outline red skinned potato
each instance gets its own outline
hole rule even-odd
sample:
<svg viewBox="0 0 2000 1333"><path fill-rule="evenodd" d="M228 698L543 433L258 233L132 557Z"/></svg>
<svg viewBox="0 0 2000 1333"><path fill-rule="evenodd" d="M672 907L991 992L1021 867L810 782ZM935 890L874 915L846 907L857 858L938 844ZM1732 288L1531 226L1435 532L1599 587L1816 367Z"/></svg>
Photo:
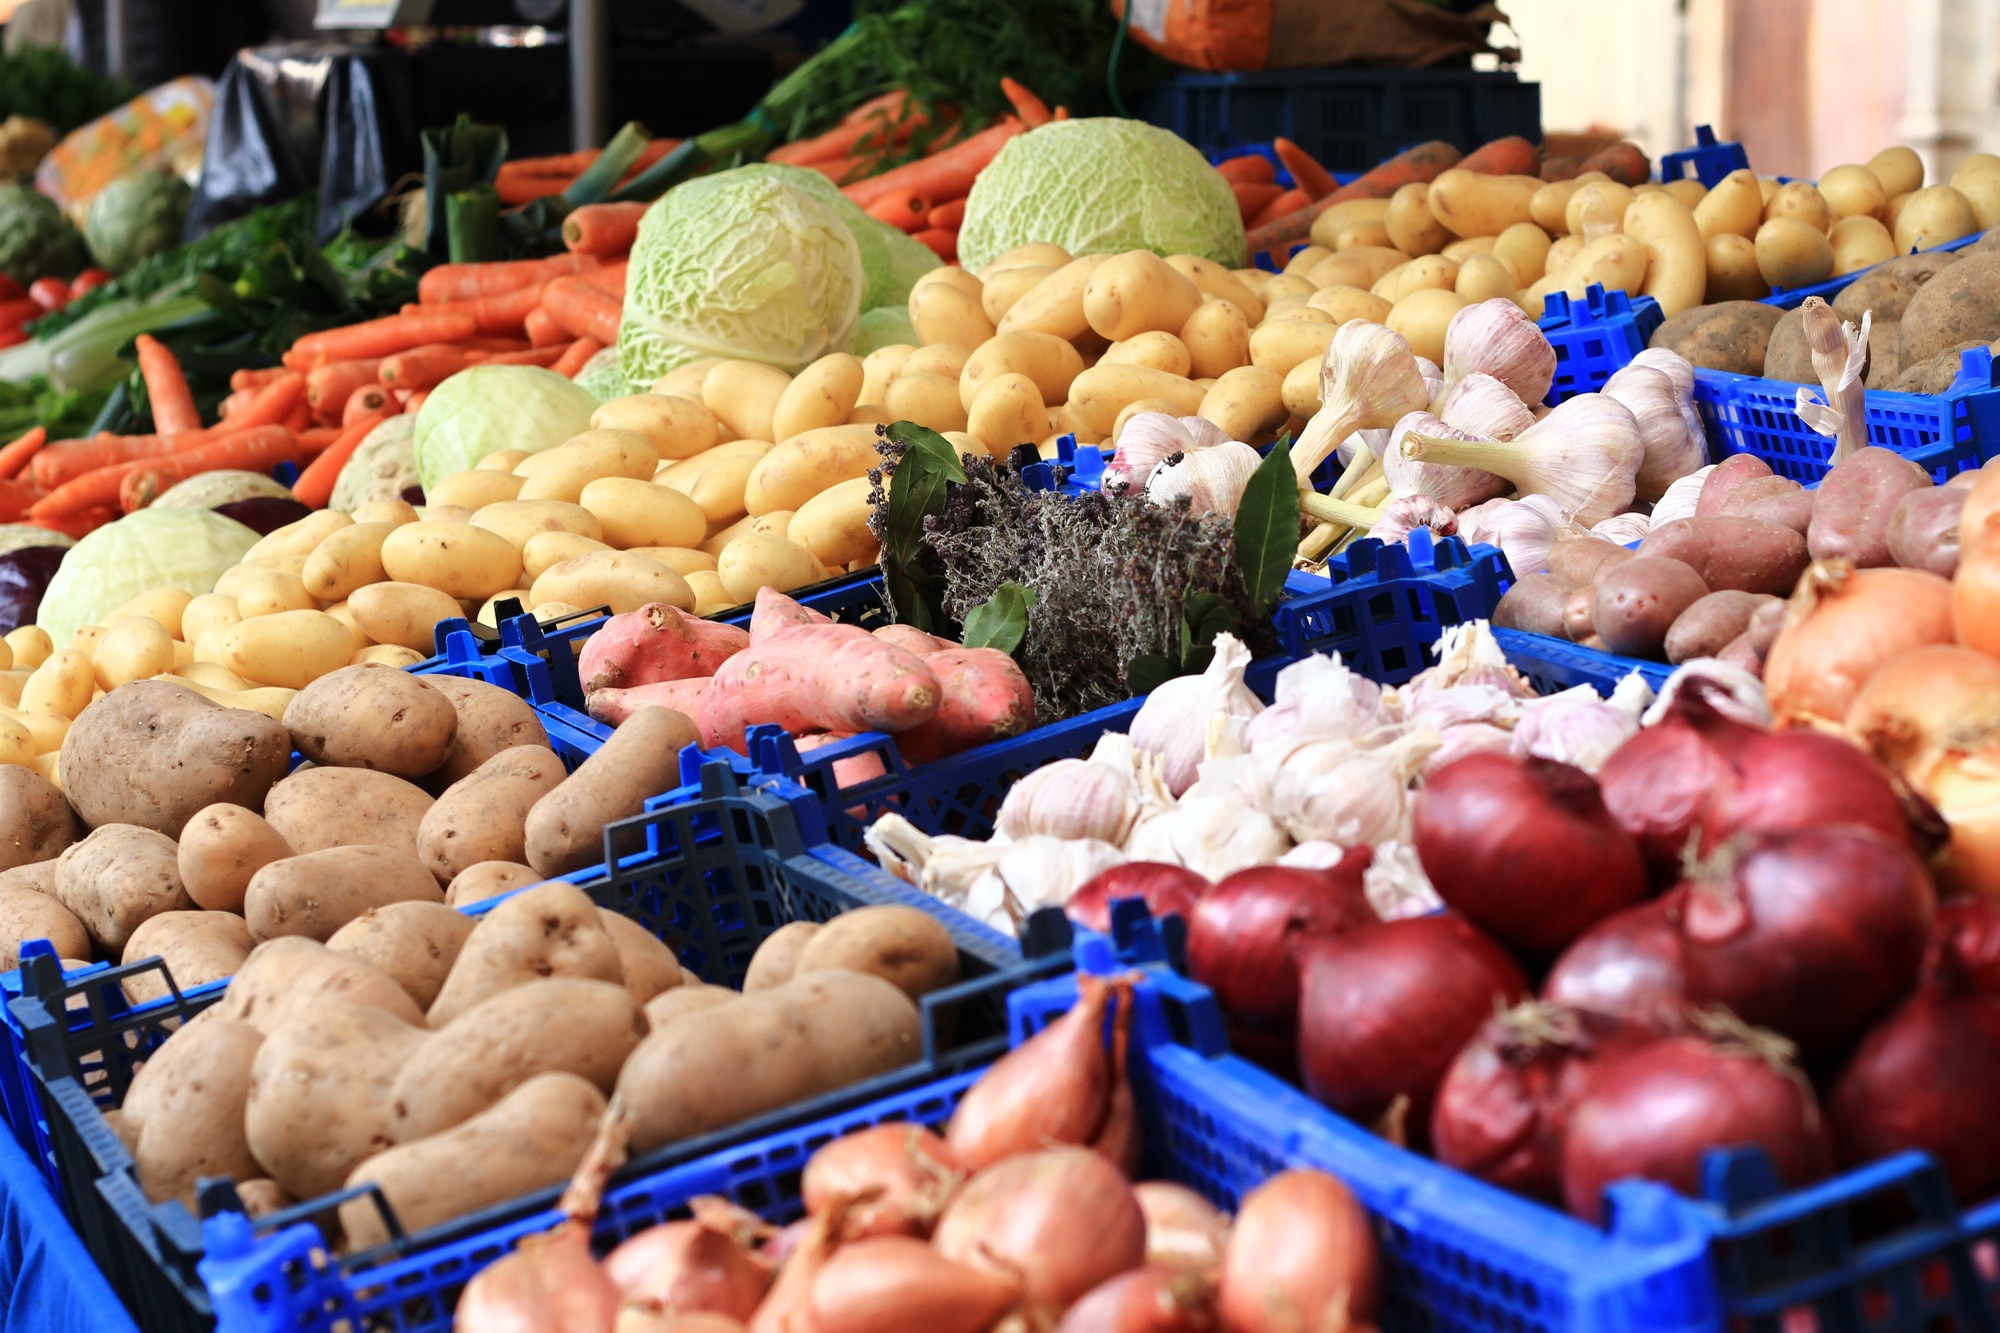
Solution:
<svg viewBox="0 0 2000 1333"><path fill-rule="evenodd" d="M1762 606L1769 604L1782 606L1781 600L1762 594L1725 590L1707 594L1688 607L1674 622L1665 639L1666 660L1675 665L1694 658L1717 656L1726 647L1747 632L1751 619Z"/></svg>
<svg viewBox="0 0 2000 1333"><path fill-rule="evenodd" d="M1642 553L1639 557L1606 570L1597 583L1592 605L1592 624L1609 651L1630 656L1659 657L1671 628L1684 612L1710 592L1702 577L1684 561Z"/></svg>
<svg viewBox="0 0 2000 1333"><path fill-rule="evenodd" d="M772 634L726 662L713 681L696 721L720 745L745 753L747 727L770 722L797 734L812 731L907 731L935 716L941 702L941 686L924 659L881 641L855 626L828 625L795 626Z"/></svg>
<svg viewBox="0 0 2000 1333"><path fill-rule="evenodd" d="M1871 446L1860 450L1833 468L1820 484L1806 541L1811 560L1849 559L1859 568L1875 568L1896 564L1889 545L1889 530L1897 505L1908 492L1931 489L1933 482L1921 466L1887 449Z"/></svg>
<svg viewBox="0 0 2000 1333"><path fill-rule="evenodd" d="M1757 519L1718 516L1671 520L1652 529L1640 543L1639 554L1678 560L1694 569L1710 591L1731 590L1788 596L1809 563L1807 540L1789 526Z"/></svg>
<svg viewBox="0 0 2000 1333"><path fill-rule="evenodd" d="M1552 574L1527 574L1516 581L1501 598L1492 619L1494 626L1559 637L1566 637L1565 624L1566 605L1574 589L1570 584Z"/></svg>
<svg viewBox="0 0 2000 1333"><path fill-rule="evenodd" d="M1710 517L1721 513L1730 496L1738 487L1755 478L1773 476L1772 470L1767 462L1754 454L1741 453L1730 455L1717 465L1704 482L1697 500L1695 517Z"/></svg>
<svg viewBox="0 0 2000 1333"><path fill-rule="evenodd" d="M1811 523L1816 495L1793 480L1774 476L1749 478L1726 495L1717 516L1744 517L1779 523L1805 535Z"/></svg>
<svg viewBox="0 0 2000 1333"><path fill-rule="evenodd" d="M926 655L923 662L938 677L943 698L935 716L899 736L897 746L907 763L922 763L1022 733L1034 725L1035 711L1033 693L1025 676L1009 654L993 648L949 648Z"/></svg>
<svg viewBox="0 0 2000 1333"><path fill-rule="evenodd" d="M666 603L650 603L632 612L612 616L586 641L577 666L586 694L605 688L625 688L713 675L726 659L750 645L750 634L743 628L698 618Z"/></svg>
<svg viewBox="0 0 2000 1333"><path fill-rule="evenodd" d="M1953 486L1908 491L1896 502L1885 537L1890 555L1896 564L1905 568L1922 569L1948 578L1956 574L1960 552L1959 518L1966 499L1967 489Z"/></svg>

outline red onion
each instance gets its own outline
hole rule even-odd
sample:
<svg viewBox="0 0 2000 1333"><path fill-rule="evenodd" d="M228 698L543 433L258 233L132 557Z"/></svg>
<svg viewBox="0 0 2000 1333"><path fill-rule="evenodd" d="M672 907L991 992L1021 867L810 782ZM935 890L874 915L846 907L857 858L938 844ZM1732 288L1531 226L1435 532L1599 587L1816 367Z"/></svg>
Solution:
<svg viewBox="0 0 2000 1333"><path fill-rule="evenodd" d="M801 1179L802 1198L808 1213L821 1213L837 1199L850 1199L842 1232L845 1241L890 1234L926 1237L951 1197L970 1172L945 1140L922 1126L906 1123L877 1125L839 1138L818 1150L808 1163Z"/></svg>
<svg viewBox="0 0 2000 1333"><path fill-rule="evenodd" d="M1843 1163L1856 1166L1904 1149L1923 1149L1938 1158L1960 1202L1980 1201L2000 1190L2000 1138L1993 1133L1993 1109L2000 1104L2000 998L1985 990L1958 951L1971 933L1974 945L1991 942L1963 929L1971 918L1946 919L1940 911L1941 931L1935 929L1919 989L1866 1034L1834 1088L1828 1110Z"/></svg>
<svg viewBox="0 0 2000 1333"><path fill-rule="evenodd" d="M1086 883L1065 904L1065 913L1088 928L1101 934L1110 933L1110 908L1113 901L1130 898L1141 898L1154 918L1177 913L1185 919L1191 917L1196 904L1211 886L1207 878L1190 869L1169 863L1139 861L1130 862L1105 870Z"/></svg>
<svg viewBox="0 0 2000 1333"><path fill-rule="evenodd" d="M1648 883L1637 845L1605 808L1595 779L1581 769L1552 760L1485 753L1465 757L1433 776L1416 796L1412 840L1425 873L1445 903L1510 946L1532 955L1554 954L1594 922L1643 898Z"/></svg>
<svg viewBox="0 0 2000 1333"><path fill-rule="evenodd" d="M1623 910L1600 921L1573 942L1556 961L1544 980L1541 997L1546 1001L1656 1025L1670 1021L1685 1008L1686 991L1681 934L1677 920L1669 916L1665 900L1655 899Z"/></svg>
<svg viewBox="0 0 2000 1333"><path fill-rule="evenodd" d="M1097 1287L1069 1310L1055 1333L1207 1333L1218 1328L1213 1287L1204 1277L1149 1265L1120 1275Z"/></svg>
<svg viewBox="0 0 2000 1333"><path fill-rule="evenodd" d="M1686 680L1664 717L1619 748L1599 771L1598 779L1605 807L1637 842L1648 863L1668 882L1679 877L1683 854L1719 795L1735 784L1734 756L1765 733L1725 716L1706 696L1722 687L1696 678Z"/></svg>
<svg viewBox="0 0 2000 1333"><path fill-rule="evenodd" d="M1292 945L1299 939L1334 935L1378 922L1361 883L1370 855L1351 853L1326 871L1266 865L1239 871L1223 879L1199 901L1189 922L1188 955L1192 977L1212 989L1233 1026L1285 1037L1297 1029L1299 1008L1299 976Z"/></svg>
<svg viewBox="0 0 2000 1333"><path fill-rule="evenodd" d="M1932 928L1931 949L1941 955L1928 965L1935 971L1947 958L1975 991L2000 996L2000 904L1985 898L1957 898L1939 904Z"/></svg>
<svg viewBox="0 0 2000 1333"><path fill-rule="evenodd" d="M904 1236L880 1236L841 1246L820 1269L812 1285L803 1326L815 1333L983 1333L1019 1301L1023 1285L1018 1277L997 1269L953 1260L922 1240Z"/></svg>
<svg viewBox="0 0 2000 1333"><path fill-rule="evenodd" d="M1114 996L1112 986L1100 977L1079 975L1079 1003L1043 1031L1003 1057L965 1094L947 1129L946 1140L962 1162L975 1171L1010 1156L1056 1144L1087 1144L1094 1140L1104 1125L1112 1089L1112 1065L1103 1040L1105 1021Z"/></svg>
<svg viewBox="0 0 2000 1333"><path fill-rule="evenodd" d="M1133 1189L1147 1225L1146 1264L1181 1271L1202 1272L1212 1271L1220 1265L1229 1229L1229 1217L1190 1188L1165 1182L1140 1182Z"/></svg>
<svg viewBox="0 0 2000 1333"><path fill-rule="evenodd" d="M1352 1119L1371 1124L1406 1096L1409 1124L1421 1132L1429 1126L1433 1094L1456 1055L1499 1003L1512 1004L1528 996L1527 984L1518 966L1496 943L1454 913L1439 913L1383 923L1346 935L1309 940L1303 945L1300 1047L1305 1086L1314 1097Z"/></svg>
<svg viewBox="0 0 2000 1333"><path fill-rule="evenodd" d="M1302 1330L1340 1331L1373 1318L1381 1298L1381 1275L1375 1241L1366 1212L1343 1183L1325 1172L1305 1169L1280 1172L1243 1198L1225 1256L1219 1302L1224 1327L1232 1333L1298 1333Z"/></svg>
<svg viewBox="0 0 2000 1333"><path fill-rule="evenodd" d="M1911 833L1902 802L1884 770L1857 747L1838 737L1808 730L1760 736L1741 749L1734 760L1737 782L1721 792L1706 828L1705 849L1738 832L1783 832L1835 824L1851 824L1869 828L1902 845L1911 846Z"/></svg>
<svg viewBox="0 0 2000 1333"><path fill-rule="evenodd" d="M768 1261L750 1247L769 1229L759 1218L723 1199L707 1196L693 1200L694 1220L665 1223L632 1236L604 1258L604 1272L625 1297L658 1304L667 1310L716 1312L740 1319L749 1318L770 1288L773 1272Z"/></svg>
<svg viewBox="0 0 2000 1333"><path fill-rule="evenodd" d="M1602 1065L1571 1112L1563 1150L1563 1194L1569 1210L1586 1220L1599 1221L1603 1188L1614 1181L1635 1176L1660 1181L1688 1195L1699 1195L1702 1156L1708 1149L1746 1144L1763 1146L1787 1187L1818 1180L1832 1169L1832 1156L1825 1129L1808 1084L1790 1061L1791 1043L1713 1012L1696 1018L1709 1032L1661 1038Z"/></svg>
<svg viewBox="0 0 2000 1333"><path fill-rule="evenodd" d="M1812 1055L1834 1049L1854 1037L1911 986L1918 973L1936 901L1926 869L1909 850L1864 827L1836 826L1786 833L1741 835L1703 864L1679 894L1688 999L1698 1004L1720 1003L1748 1023L1777 1030Z"/></svg>
<svg viewBox="0 0 2000 1333"><path fill-rule="evenodd" d="M1019 1276L1023 1281L1024 1310L1031 1327L1047 1325L1097 1285L1144 1263L1146 1222L1127 1180L1102 1155L1089 1149L1061 1148L1012 1157L980 1172L958 1193L938 1224L932 1243L945 1258Z"/></svg>

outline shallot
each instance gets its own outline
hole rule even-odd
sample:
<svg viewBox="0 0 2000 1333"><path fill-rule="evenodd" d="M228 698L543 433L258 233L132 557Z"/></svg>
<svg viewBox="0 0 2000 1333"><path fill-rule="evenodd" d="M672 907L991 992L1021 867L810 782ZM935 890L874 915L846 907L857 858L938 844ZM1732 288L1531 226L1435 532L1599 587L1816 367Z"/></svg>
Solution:
<svg viewBox="0 0 2000 1333"><path fill-rule="evenodd" d="M1068 1311L1054 1333L1206 1333L1217 1328L1213 1282L1199 1275L1149 1266L1118 1275L1094 1289Z"/></svg>
<svg viewBox="0 0 2000 1333"><path fill-rule="evenodd" d="M664 1223L632 1236L605 1258L602 1270L627 1300L636 1299L668 1312L713 1312L744 1320L753 1314L773 1280L771 1265L751 1247L769 1228L756 1216L720 1198L702 1196L692 1201L693 1220Z"/></svg>
<svg viewBox="0 0 2000 1333"><path fill-rule="evenodd" d="M1101 1131L1109 1109L1113 1069L1103 1038L1105 1022L1116 996L1112 984L1091 974L1078 976L1080 1002L1044 1030L1001 1058L964 1096L947 1129L946 1141L965 1165L976 1171L1008 1157L1054 1144L1087 1144Z"/></svg>
<svg viewBox="0 0 2000 1333"><path fill-rule="evenodd" d="M1134 1185L1134 1193L1145 1218L1147 1227L1146 1264L1179 1271L1205 1272L1215 1270L1222 1261L1231 1219L1191 1189L1170 1183L1147 1181Z"/></svg>
<svg viewBox="0 0 2000 1333"><path fill-rule="evenodd" d="M955 1260L928 1243L907 1236L879 1236L843 1245L825 1261L815 1276L805 1306L803 1326L815 1333L982 1333L1017 1303L1022 1293L1022 1280L1004 1269Z"/></svg>
<svg viewBox="0 0 2000 1333"><path fill-rule="evenodd" d="M1343 1182L1322 1171L1295 1168L1273 1176L1243 1198L1223 1263L1219 1306L1225 1328L1234 1333L1343 1333L1373 1320L1381 1297L1381 1274L1374 1239L1366 1212Z"/></svg>
<svg viewBox="0 0 2000 1333"><path fill-rule="evenodd" d="M808 1213L819 1214L841 1198L849 1201L842 1236L849 1240L881 1235L928 1236L939 1214L970 1172L946 1140L918 1124L888 1123L857 1131L822 1147L808 1163L801 1180L801 1196Z"/></svg>

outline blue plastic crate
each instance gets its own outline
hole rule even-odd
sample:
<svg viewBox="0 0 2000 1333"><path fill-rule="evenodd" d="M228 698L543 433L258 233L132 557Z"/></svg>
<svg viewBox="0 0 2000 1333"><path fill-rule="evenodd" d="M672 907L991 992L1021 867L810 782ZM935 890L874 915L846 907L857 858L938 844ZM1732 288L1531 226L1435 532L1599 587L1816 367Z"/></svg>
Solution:
<svg viewBox="0 0 2000 1333"><path fill-rule="evenodd" d="M1528 679L1538 695L1552 694L1581 685L1590 685L1607 698L1624 678L1635 671L1657 692L1676 668L1664 663L1616 655L1550 636L1496 627L1492 631L1510 663Z"/></svg>
<svg viewBox="0 0 2000 1333"><path fill-rule="evenodd" d="M1647 296L1634 299L1620 289L1607 293L1601 285L1591 284L1581 301L1574 301L1564 292L1549 293L1538 326L1558 356L1555 376L1545 401L1552 406L1582 393L1597 392L1644 349L1664 320L1658 302Z"/></svg>
<svg viewBox="0 0 2000 1333"><path fill-rule="evenodd" d="M1732 172L1749 168L1748 158L1741 144L1733 141L1718 142L1711 126L1703 124L1695 127L1696 145L1664 155L1658 165L1661 182L1669 182L1692 177L1706 188L1712 188Z"/></svg>
<svg viewBox="0 0 2000 1333"><path fill-rule="evenodd" d="M924 1054L903 1069L636 1159L634 1172L658 1172L766 1135L816 1123L884 1098L904 1103L936 1084L987 1065L1007 1047L1007 998L1015 989L1070 968L1066 937L1050 935L1024 955L1022 945L861 864L811 854L794 817L799 799L739 789L725 767L711 767L694 798L605 830L608 865L572 877L594 900L674 942L682 962L710 983L740 986L755 945L782 925L799 920L824 921L860 905L911 905L941 920L959 947L962 982L924 998ZM51 959L38 959L24 971L24 994L9 1005L26 1036L30 1073L60 1166L58 1192L84 1240L127 1307L147 1330L188 1333L207 1328L215 1312L197 1269L205 1251L201 1225L180 1202L151 1205L139 1190L131 1158L103 1118L121 1102L135 1068L179 1024L219 998L222 985L135 1013L123 1004L118 982L141 971L166 971L158 959L65 979ZM443 1226L415 1243L468 1231L534 1205L518 1204ZM269 1225L307 1224L341 1195L276 1214ZM217 1207L231 1203L231 1191L215 1190L207 1197ZM611 849L634 845L643 852L614 856ZM476 915L500 899L469 908Z"/></svg>
<svg viewBox="0 0 2000 1333"><path fill-rule="evenodd" d="M1798 288L1778 289L1761 299L1762 303L1775 305L1787 309L1793 309L1803 304L1809 297L1818 296L1830 302L1849 285L1878 266L1871 266L1820 283ZM1964 249L1982 238L1984 232L1975 232L1966 236L1914 253L1953 252Z"/></svg>

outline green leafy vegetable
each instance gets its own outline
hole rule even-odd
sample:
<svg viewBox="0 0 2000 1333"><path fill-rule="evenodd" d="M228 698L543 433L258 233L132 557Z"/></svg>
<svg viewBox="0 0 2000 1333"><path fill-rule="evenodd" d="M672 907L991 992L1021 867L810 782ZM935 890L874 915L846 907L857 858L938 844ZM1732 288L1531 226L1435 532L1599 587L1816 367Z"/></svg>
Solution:
<svg viewBox="0 0 2000 1333"><path fill-rule="evenodd" d="M108 394L102 390L92 392L60 391L51 386L46 378L36 377L20 383L0 381L0 441L11 440L37 425L47 428L51 439L79 438L87 434Z"/></svg>
<svg viewBox="0 0 2000 1333"><path fill-rule="evenodd" d="M1237 561L1247 596L1246 612L1255 618L1268 614L1277 601L1289 573L1298 542L1300 510L1296 476L1289 461L1289 451L1281 445L1270 450L1248 481L1234 517L1233 530Z"/></svg>
<svg viewBox="0 0 2000 1333"><path fill-rule="evenodd" d="M939 595L941 585L928 568L923 540L926 520L942 512L950 483L964 484L968 478L956 450L941 433L901 420L883 429L895 461L886 495L872 524L883 543L885 583L899 621L931 633L947 624ZM879 485L882 474L872 473Z"/></svg>
<svg viewBox="0 0 2000 1333"><path fill-rule="evenodd" d="M421 249L441 261L450 251L449 200L453 194L483 184L490 185L507 156L508 138L504 127L474 124L469 115L461 114L451 127L426 129L420 134L424 166L425 234Z"/></svg>
<svg viewBox="0 0 2000 1333"><path fill-rule="evenodd" d="M43 121L63 135L121 106L136 96L138 91L123 80L102 76L77 65L58 49L40 46L26 46L0 55L0 121L16 114Z"/></svg>
<svg viewBox="0 0 2000 1333"><path fill-rule="evenodd" d="M158 169L134 172L115 179L90 200L82 228L93 259L105 268L120 273L155 255L178 246L194 192L174 173Z"/></svg>
<svg viewBox="0 0 2000 1333"><path fill-rule="evenodd" d="M990 598L966 615L961 643L967 648L993 647L1012 655L1025 637L1029 614L1038 599L1034 591L1012 581L1002 584Z"/></svg>

